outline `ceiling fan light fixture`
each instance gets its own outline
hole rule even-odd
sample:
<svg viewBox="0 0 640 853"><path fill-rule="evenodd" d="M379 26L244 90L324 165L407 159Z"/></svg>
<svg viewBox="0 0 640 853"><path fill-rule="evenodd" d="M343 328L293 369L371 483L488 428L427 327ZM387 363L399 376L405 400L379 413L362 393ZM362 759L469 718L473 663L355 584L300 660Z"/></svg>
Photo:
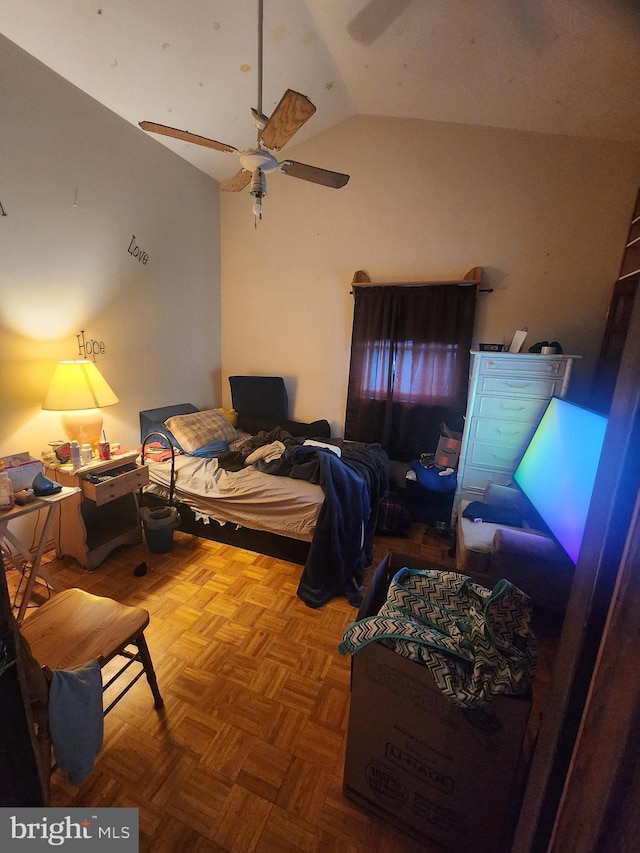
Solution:
<svg viewBox="0 0 640 853"><path fill-rule="evenodd" d="M240 153L240 161L242 168L253 173L257 170L264 172L269 172L274 171L279 168L278 160L269 152L263 149L251 149Z"/></svg>
<svg viewBox="0 0 640 853"><path fill-rule="evenodd" d="M263 212L262 199L257 197L254 202L252 207L252 211L257 220L258 219L261 220Z"/></svg>
<svg viewBox="0 0 640 853"><path fill-rule="evenodd" d="M262 219L262 215L263 209L262 204L262 200L266 193L266 178L264 173L261 168L256 168L252 173L250 193L255 199L253 205L252 210L256 219Z"/></svg>
<svg viewBox="0 0 640 853"><path fill-rule="evenodd" d="M264 173L261 169L256 169L252 175L250 191L251 195L258 199L262 199L266 194L266 179Z"/></svg>

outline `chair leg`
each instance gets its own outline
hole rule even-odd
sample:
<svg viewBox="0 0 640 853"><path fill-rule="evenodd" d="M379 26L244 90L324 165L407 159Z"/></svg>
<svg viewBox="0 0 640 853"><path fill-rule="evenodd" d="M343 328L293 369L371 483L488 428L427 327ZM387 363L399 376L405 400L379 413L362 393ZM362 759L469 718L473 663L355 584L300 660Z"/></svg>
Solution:
<svg viewBox="0 0 640 853"><path fill-rule="evenodd" d="M150 688L154 698L154 707L159 710L164 704L161 694L160 694L154 669L149 650L143 633L142 631L134 641L138 649L139 654L146 676Z"/></svg>

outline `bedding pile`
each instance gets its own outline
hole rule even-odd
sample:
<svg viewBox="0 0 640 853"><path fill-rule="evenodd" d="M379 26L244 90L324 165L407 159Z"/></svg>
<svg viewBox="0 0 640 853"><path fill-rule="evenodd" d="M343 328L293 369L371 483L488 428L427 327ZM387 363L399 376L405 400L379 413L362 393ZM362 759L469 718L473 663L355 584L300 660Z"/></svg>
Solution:
<svg viewBox="0 0 640 853"><path fill-rule="evenodd" d="M353 442L343 444L340 458L329 448L315 442L290 445L279 458L270 461L258 460L255 466L266 473L317 482L322 488L325 498L319 514L314 536L297 593L310 607L320 607L336 595L343 594L353 606L359 606L363 600L361 589L364 571L371 563L373 555L373 537L376 529L379 503L387 494L388 478L387 472L388 456L380 445L369 445Z"/></svg>
<svg viewBox="0 0 640 853"><path fill-rule="evenodd" d="M229 524L284 536L307 542L311 542L324 497L320 486L307 482L295 482L266 475L251 465L236 471L228 471L221 467L215 459L179 454L175 459L174 500L191 508L196 518L206 524ZM149 464L149 485L145 490L165 500L169 500L171 473L171 461Z"/></svg>
<svg viewBox="0 0 640 853"><path fill-rule="evenodd" d="M337 595L345 595L353 606L360 606L363 572L371 563L379 503L386 496L388 483L388 456L381 446L350 442L329 443L304 436L294 436L281 426L249 435L238 432L221 410L175 414L161 423L164 432L178 452L175 458L174 498L189 506L201 521L227 523L312 542L298 589L298 595L310 607L320 607ZM171 482L171 461L151 464L149 491L168 499Z"/></svg>

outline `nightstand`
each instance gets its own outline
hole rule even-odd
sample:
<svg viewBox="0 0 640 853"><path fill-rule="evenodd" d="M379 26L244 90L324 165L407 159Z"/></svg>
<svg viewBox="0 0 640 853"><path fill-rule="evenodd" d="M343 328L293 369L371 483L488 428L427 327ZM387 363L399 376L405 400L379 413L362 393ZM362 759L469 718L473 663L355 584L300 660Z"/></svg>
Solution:
<svg viewBox="0 0 640 853"><path fill-rule="evenodd" d="M45 474L65 486L75 486L81 488L81 492L61 504L60 526L56 540L56 550L59 556L73 556L84 569L96 569L116 547L139 543L142 537L141 526L138 514L138 492L148 481L148 468L137 463L137 450L118 455L109 460L95 460L75 469L69 465L53 464L46 466Z"/></svg>

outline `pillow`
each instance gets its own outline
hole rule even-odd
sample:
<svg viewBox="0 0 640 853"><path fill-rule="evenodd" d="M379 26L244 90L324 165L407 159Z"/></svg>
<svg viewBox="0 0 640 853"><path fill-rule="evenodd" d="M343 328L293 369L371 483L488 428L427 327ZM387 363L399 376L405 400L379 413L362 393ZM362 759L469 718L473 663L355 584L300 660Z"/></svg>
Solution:
<svg viewBox="0 0 640 853"><path fill-rule="evenodd" d="M254 435L261 431L270 431L279 427L287 431L294 437L331 438L331 429L328 420L318 420L311 423L298 422L274 415L244 415L239 412L238 429Z"/></svg>
<svg viewBox="0 0 640 853"><path fill-rule="evenodd" d="M189 402L147 410L140 411L140 437L142 442L152 432L158 432L165 436L165 441L154 435L154 440L158 440L167 447L174 446L183 451L178 442L168 429L165 427L165 423L170 417L198 412L198 408Z"/></svg>
<svg viewBox="0 0 640 853"><path fill-rule="evenodd" d="M217 458L223 453L229 451L229 446L226 440L214 440L192 452L190 455L203 458Z"/></svg>
<svg viewBox="0 0 640 853"><path fill-rule="evenodd" d="M248 415L239 413L237 426L238 430L254 435L262 431L270 431L278 427L282 427L283 418L272 415Z"/></svg>
<svg viewBox="0 0 640 853"><path fill-rule="evenodd" d="M174 416L165 421L165 427L169 429L186 452L191 453L203 447L213 441L233 441L236 436L236 431L227 418L215 408L190 414Z"/></svg>
<svg viewBox="0 0 640 853"><path fill-rule="evenodd" d="M329 422L325 419L321 419L309 423L305 423L287 420L283 426L294 436L314 438L331 438L331 428Z"/></svg>
<svg viewBox="0 0 640 853"><path fill-rule="evenodd" d="M227 409L221 407L215 410L219 411L231 424L235 429L238 424L238 413L233 408Z"/></svg>

